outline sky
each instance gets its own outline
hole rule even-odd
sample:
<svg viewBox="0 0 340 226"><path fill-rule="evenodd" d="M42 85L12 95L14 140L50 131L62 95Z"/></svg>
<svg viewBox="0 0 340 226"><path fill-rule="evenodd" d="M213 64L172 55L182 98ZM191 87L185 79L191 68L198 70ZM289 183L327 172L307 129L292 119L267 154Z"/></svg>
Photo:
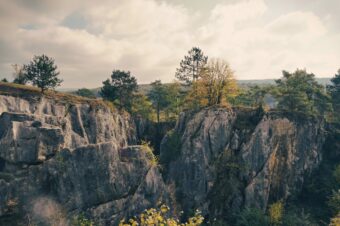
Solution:
<svg viewBox="0 0 340 226"><path fill-rule="evenodd" d="M128 71L142 84L149 83L158 79L164 82L171 82L182 58L194 46L199 46L209 58L220 58L226 60L234 71L237 79L261 79L280 78L282 70L293 71L298 68L312 72L318 77L332 77L340 67L340 0L166 0L10 0L0 0L0 78L13 79L13 64L27 64L36 55L45 54L54 58L63 81L62 88L92 88L101 86L103 81L110 77L112 71L117 69Z"/></svg>

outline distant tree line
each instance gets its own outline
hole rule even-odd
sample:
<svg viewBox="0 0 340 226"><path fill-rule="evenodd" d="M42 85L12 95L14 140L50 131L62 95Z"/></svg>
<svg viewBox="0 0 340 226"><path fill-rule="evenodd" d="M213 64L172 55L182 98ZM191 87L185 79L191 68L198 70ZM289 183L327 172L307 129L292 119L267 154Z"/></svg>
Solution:
<svg viewBox="0 0 340 226"><path fill-rule="evenodd" d="M192 47L180 62L175 74L177 81L164 85L159 79L150 84L151 89L145 94L139 93L137 79L128 71L116 69L112 71L110 78L104 81L99 93L102 98L115 104L118 109L124 109L132 114L158 122L176 119L180 112L186 110L197 110L204 107L217 105L229 107L233 106L237 107L272 108L282 111L295 112L312 116L321 115L336 119L340 109L340 70L331 80L331 84L325 87L317 83L314 74L298 69L292 73L283 70L282 78L275 81L275 85L270 85L243 87L238 87L233 70L228 63L222 59L209 59L199 47ZM21 84L31 84L38 87L43 94L47 89L54 89L62 83L54 59L44 55L35 56L28 64L21 65L13 64L14 74L14 83ZM89 98L97 98L92 90L83 88L76 91L74 94ZM9 82L4 78L1 82ZM269 98L272 103L268 106Z"/></svg>

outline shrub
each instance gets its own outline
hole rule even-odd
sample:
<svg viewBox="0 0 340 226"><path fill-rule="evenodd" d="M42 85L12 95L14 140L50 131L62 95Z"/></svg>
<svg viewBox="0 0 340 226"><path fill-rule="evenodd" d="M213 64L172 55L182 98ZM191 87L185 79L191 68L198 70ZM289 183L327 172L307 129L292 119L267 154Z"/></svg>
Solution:
<svg viewBox="0 0 340 226"><path fill-rule="evenodd" d="M146 156L147 158L150 162L152 166L157 166L158 164L158 159L153 152L153 150L150 146L150 142L142 141L141 140L142 150L146 152Z"/></svg>
<svg viewBox="0 0 340 226"><path fill-rule="evenodd" d="M236 222L235 226L269 226L269 219L260 209L254 208L244 208L238 216L237 214Z"/></svg>
<svg viewBox="0 0 340 226"><path fill-rule="evenodd" d="M331 209L331 211L335 214L336 214L340 212L340 189L336 191L333 191L333 192L328 201L328 205Z"/></svg>
<svg viewBox="0 0 340 226"><path fill-rule="evenodd" d="M276 225L281 225L282 223L283 214L284 210L284 206L282 201L279 201L274 203L269 206L269 216L271 224Z"/></svg>
<svg viewBox="0 0 340 226"><path fill-rule="evenodd" d="M85 214L81 214L77 216L72 220L71 225L72 226L93 226L95 225L94 222L88 219L83 215Z"/></svg>
<svg viewBox="0 0 340 226"><path fill-rule="evenodd" d="M194 216L189 218L185 223L181 223L177 218L171 216L170 208L166 205L162 205L159 209L155 209L153 208L146 210L142 213L136 217L129 219L126 223L125 219L121 220L119 224L119 226L147 226L152 225L156 226L160 225L175 226L198 226L202 224L204 220L204 219L201 215L200 211L196 211L195 215Z"/></svg>

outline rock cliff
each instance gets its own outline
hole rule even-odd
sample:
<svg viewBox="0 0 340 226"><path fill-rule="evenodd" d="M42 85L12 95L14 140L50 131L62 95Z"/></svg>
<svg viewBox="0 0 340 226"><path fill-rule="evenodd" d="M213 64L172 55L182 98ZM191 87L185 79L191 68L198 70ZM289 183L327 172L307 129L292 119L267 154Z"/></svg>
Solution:
<svg viewBox="0 0 340 226"><path fill-rule="evenodd" d="M71 216L83 213L102 224L113 225L122 218L139 212L147 208L153 207L167 198L166 189L157 166L154 164L150 150L142 146L134 146L136 141L134 125L129 117L118 113L103 104L91 101L80 103L65 102L39 96L21 97L10 95L0 95L0 224L18 224L31 221L59 225L67 225Z"/></svg>
<svg viewBox="0 0 340 226"><path fill-rule="evenodd" d="M242 208L247 207L256 207L265 210L269 204L279 200L286 200L301 190L305 179L320 162L322 158L322 147L325 137L323 130L323 122L315 119L298 119L292 115L272 112L266 113L258 110L209 108L196 113L182 113L175 129L163 139L161 147L161 160L166 166L165 171L167 184L175 188L175 192L178 202L186 212L199 208L212 219L216 218L226 220Z"/></svg>
<svg viewBox="0 0 340 226"><path fill-rule="evenodd" d="M163 202L178 210L182 209L189 215L196 209L201 209L208 220L216 219L228 221L244 207L255 207L264 210L272 203L281 200L287 200L300 192L306 179L322 160L322 148L325 138L323 121L318 119L302 118L288 113L268 112L250 109L230 109L214 107L204 109L198 112L181 113L176 125L163 139L160 148L160 162L162 166L158 167L151 150L144 146L137 146L138 138L149 136L140 133L147 130L137 126L129 116L118 112L97 100L75 100L28 94L22 95L0 90L0 225L20 225L20 223L35 222L44 224L68 225L72 217L83 214L102 225L116 225L120 219L140 212L146 208L154 207Z"/></svg>

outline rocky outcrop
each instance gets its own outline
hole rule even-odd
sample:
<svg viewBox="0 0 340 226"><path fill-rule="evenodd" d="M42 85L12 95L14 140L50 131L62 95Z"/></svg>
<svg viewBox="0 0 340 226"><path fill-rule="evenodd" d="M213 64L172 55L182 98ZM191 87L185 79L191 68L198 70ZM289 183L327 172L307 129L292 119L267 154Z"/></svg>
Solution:
<svg viewBox="0 0 340 226"><path fill-rule="evenodd" d="M325 137L322 120L307 118L298 118L292 114L243 109L230 109L214 107L204 109L198 112L187 112L181 114L174 130L170 131L162 140L160 151L161 174L151 150L144 146L137 146L138 139L148 138L159 131L154 132L153 127L142 122L136 123L127 115L121 114L99 101L73 101L71 97L61 99L30 95L0 95L0 225L15 225L21 222L32 222L45 224L68 225L71 218L82 213L102 225L116 225L120 219L140 212L146 208L157 206L161 202L172 204L175 197L179 206L173 206L176 211L182 209L189 214L195 209L201 209L208 219L221 219L226 221L244 207L254 207L266 210L268 205L279 200L286 200L300 192L306 178L319 164L322 158L321 150Z"/></svg>
<svg viewBox="0 0 340 226"><path fill-rule="evenodd" d="M167 166L165 170L167 183L176 187L176 196L183 209L187 211L198 208L212 218L226 219L244 207L256 207L265 210L270 203L280 200L286 200L301 190L304 180L320 162L322 158L321 150L325 137L323 130L323 121L315 119L297 119L292 115L271 112L265 113L258 110L209 108L196 113L187 113L181 115L175 129L164 138L161 147L161 160ZM180 144L176 146L170 143L177 139Z"/></svg>
<svg viewBox="0 0 340 226"><path fill-rule="evenodd" d="M103 225L114 225L122 218L138 213L146 208L153 207L167 199L167 191L157 166L155 164L151 151L142 146L136 146L135 128L128 115L124 116L116 112L103 104L93 103L74 103L70 102L62 103L55 100L42 97L38 97L27 99L19 97L0 95L0 222L16 219L20 213L19 221L31 220L44 223L58 221L60 225L68 224L70 217L83 213Z"/></svg>

